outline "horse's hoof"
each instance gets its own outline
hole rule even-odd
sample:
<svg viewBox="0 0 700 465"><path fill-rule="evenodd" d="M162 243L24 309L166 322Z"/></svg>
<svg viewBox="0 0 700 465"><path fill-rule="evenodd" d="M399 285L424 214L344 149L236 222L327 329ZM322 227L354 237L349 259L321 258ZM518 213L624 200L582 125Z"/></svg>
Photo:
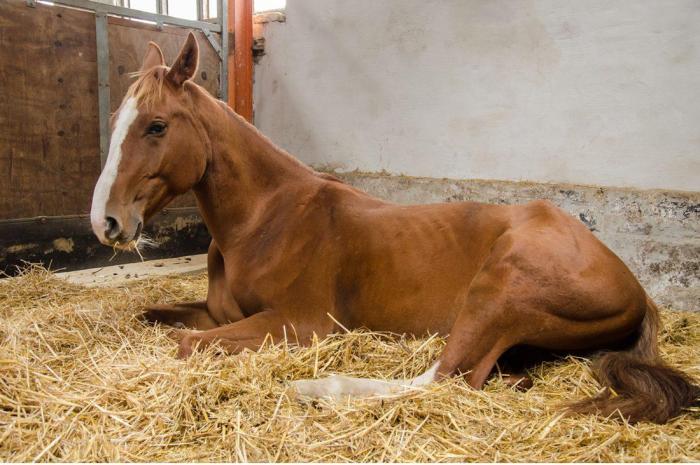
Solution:
<svg viewBox="0 0 700 465"><path fill-rule="evenodd" d="M190 330L178 328L170 328L166 331L166 335L171 339L176 342L181 343L185 338L191 334Z"/></svg>
<svg viewBox="0 0 700 465"><path fill-rule="evenodd" d="M192 355L193 351L193 342L190 334L188 334L180 341L178 349L177 358L183 360L188 358Z"/></svg>

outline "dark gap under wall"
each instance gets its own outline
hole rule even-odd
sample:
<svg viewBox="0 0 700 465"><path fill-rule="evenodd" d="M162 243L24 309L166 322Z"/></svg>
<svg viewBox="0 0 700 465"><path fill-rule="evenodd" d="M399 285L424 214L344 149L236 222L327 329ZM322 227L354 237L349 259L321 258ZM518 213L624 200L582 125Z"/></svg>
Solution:
<svg viewBox="0 0 700 465"><path fill-rule="evenodd" d="M135 252L117 252L99 243L91 230L89 218L83 215L60 217L41 217L18 220L0 220L0 273L12 276L29 263L36 263L55 271L62 270L66 271L135 262L141 259ZM157 247L144 249L141 253L144 259L156 259L202 253L206 252L211 238L196 208L172 208L158 214L147 224L144 232L158 243Z"/></svg>

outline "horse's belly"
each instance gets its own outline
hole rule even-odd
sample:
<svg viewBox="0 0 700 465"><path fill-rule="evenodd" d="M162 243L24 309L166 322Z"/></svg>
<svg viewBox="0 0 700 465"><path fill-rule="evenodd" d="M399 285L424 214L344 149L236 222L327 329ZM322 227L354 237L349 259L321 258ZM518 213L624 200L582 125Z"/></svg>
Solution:
<svg viewBox="0 0 700 465"><path fill-rule="evenodd" d="M388 274L354 288L354 292L348 293L340 288L337 303L339 312L344 316L349 325L355 328L362 327L377 331L386 331L419 335L439 333L443 335L449 333L458 313L462 309L464 298L468 290L471 278L468 274L455 270L449 276L443 273L433 273L430 278L406 270L402 273Z"/></svg>
<svg viewBox="0 0 700 465"><path fill-rule="evenodd" d="M458 308L453 305L439 306L403 307L386 308L379 311L376 307L370 306L365 307L359 306L350 313L350 325L354 328L366 328L373 331L382 331L400 334L408 334L418 336L430 335L434 334L445 335L449 334L457 315Z"/></svg>

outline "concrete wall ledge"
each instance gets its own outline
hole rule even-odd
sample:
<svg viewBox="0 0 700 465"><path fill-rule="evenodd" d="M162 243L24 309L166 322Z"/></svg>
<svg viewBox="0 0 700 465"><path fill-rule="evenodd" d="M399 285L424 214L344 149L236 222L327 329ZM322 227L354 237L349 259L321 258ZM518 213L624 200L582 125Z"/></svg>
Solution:
<svg viewBox="0 0 700 465"><path fill-rule="evenodd" d="M700 311L700 192L688 192L602 187L567 184L553 184L491 180L462 180L422 178L358 172L333 173L348 183L383 199L405 204L462 201L466 200L502 204L516 204L538 199L548 199L583 222L609 247L624 260L658 304L677 310Z"/></svg>

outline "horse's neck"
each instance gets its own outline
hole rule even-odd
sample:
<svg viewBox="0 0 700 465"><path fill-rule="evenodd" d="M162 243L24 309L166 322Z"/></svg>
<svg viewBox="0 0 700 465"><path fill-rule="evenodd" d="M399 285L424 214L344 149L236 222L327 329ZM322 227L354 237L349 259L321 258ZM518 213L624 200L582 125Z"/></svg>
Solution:
<svg viewBox="0 0 700 465"><path fill-rule="evenodd" d="M249 221L261 202L272 193L284 189L293 190L314 177L313 171L277 147L242 118L236 114L228 107L212 99L206 99L201 102L199 111L204 128L211 142L211 149L205 174L199 183L194 189L202 215L213 238L221 245L234 236L240 225Z"/></svg>

